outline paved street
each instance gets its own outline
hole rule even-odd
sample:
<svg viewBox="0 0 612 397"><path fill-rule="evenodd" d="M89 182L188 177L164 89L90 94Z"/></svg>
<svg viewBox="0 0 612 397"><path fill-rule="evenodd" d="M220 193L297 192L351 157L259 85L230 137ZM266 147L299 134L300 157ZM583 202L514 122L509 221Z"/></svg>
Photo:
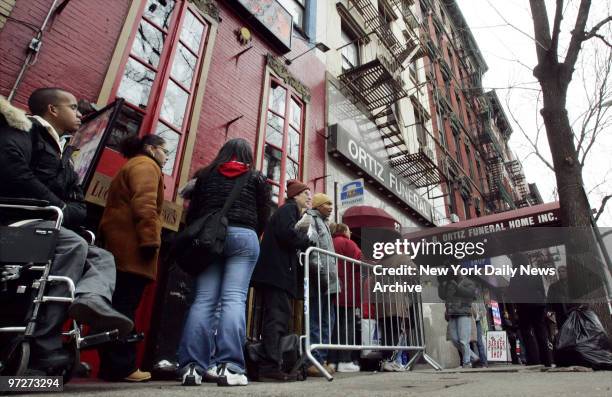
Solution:
<svg viewBox="0 0 612 397"><path fill-rule="evenodd" d="M79 380L65 386L64 394L75 396L163 396L186 395L217 396L340 396L348 397L361 396L432 396L473 397L491 395L498 397L509 396L557 396L608 397L612 395L612 372L569 372L551 373L541 372L539 368L527 369L523 367L504 367L488 370L444 371L436 373L432 370L418 370L407 373L378 373L340 374L330 383L321 378L310 378L305 382L299 382L288 384L278 384L253 382L247 387L221 388L213 384L205 384L199 387L182 387L176 382L152 382L144 384L117 384Z"/></svg>

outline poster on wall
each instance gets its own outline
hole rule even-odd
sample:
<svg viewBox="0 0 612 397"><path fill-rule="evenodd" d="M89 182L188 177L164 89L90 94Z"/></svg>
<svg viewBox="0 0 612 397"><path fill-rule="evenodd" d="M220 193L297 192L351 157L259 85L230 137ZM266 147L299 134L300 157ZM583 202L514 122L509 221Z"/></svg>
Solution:
<svg viewBox="0 0 612 397"><path fill-rule="evenodd" d="M507 335L505 331L488 331L486 334L486 340L487 360L491 361L508 362L508 342Z"/></svg>
<svg viewBox="0 0 612 397"><path fill-rule="evenodd" d="M66 154L70 156L75 170L78 175L80 184L86 192L93 175L106 141L112 129L113 122L122 106L124 101L123 99L119 99L99 110L85 117L80 128L73 135L66 148Z"/></svg>
<svg viewBox="0 0 612 397"><path fill-rule="evenodd" d="M293 32L293 17L290 12L283 7L278 1L272 0L234 0L240 4L247 13L255 17L258 27L278 44L287 52L291 50L291 43Z"/></svg>
<svg viewBox="0 0 612 397"><path fill-rule="evenodd" d="M489 301L491 305L491 309L493 320L493 322L495 326L501 326L502 324L501 315L498 302L494 300Z"/></svg>

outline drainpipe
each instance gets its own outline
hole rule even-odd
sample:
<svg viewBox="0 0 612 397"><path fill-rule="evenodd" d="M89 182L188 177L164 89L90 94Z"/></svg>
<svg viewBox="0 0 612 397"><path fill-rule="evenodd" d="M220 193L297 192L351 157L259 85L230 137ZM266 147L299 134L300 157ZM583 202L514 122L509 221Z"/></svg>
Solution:
<svg viewBox="0 0 612 397"><path fill-rule="evenodd" d="M41 48L43 32L47 25L50 19L56 11L61 11L70 0L65 0L60 6L56 8L58 0L54 0L46 16L42 25L35 36L28 45L27 51L27 55L21 68L17 78L8 96L8 101L11 102L23 78L26 71L29 66L33 56L37 55Z"/></svg>

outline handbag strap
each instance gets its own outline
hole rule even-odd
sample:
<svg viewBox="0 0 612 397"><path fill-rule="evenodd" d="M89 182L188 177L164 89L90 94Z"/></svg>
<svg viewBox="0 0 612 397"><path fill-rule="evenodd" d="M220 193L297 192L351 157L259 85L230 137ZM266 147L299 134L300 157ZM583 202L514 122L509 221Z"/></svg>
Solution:
<svg viewBox="0 0 612 397"><path fill-rule="evenodd" d="M221 216L226 216L226 214L231 207L235 200L236 200L242 189L246 185L246 181L250 174L250 171L249 171L239 177L236 181L235 185L234 185L229 197L225 203L221 211Z"/></svg>

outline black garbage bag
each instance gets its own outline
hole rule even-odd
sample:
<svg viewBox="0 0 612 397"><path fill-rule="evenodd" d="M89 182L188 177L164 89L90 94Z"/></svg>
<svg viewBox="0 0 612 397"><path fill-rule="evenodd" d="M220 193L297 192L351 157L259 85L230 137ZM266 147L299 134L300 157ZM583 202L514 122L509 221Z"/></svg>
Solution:
<svg viewBox="0 0 612 397"><path fill-rule="evenodd" d="M612 370L612 353L606 332L603 327L596 314L591 310L585 307L579 307L571 311L557 336L557 340L555 346L555 363L559 366L568 366L577 365L589 367L598 370L604 369Z"/></svg>

